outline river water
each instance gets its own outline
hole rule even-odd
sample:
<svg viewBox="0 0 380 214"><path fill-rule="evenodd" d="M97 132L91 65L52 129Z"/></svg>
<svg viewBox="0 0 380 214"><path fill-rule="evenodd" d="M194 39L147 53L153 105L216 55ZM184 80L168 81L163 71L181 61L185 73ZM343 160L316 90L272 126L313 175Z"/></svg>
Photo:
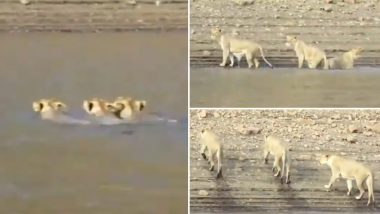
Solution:
<svg viewBox="0 0 380 214"><path fill-rule="evenodd" d="M0 53L0 138L0 213L128 213L185 213L187 208L187 32L162 33L152 32L77 34L54 33L0 34L0 42L2 46ZM147 100L147 111L157 113L171 119L177 119L178 123L128 124L111 126L58 124L41 120L32 110L32 101L42 98L54 97L68 103L70 115L81 117L85 114L82 108L82 100L95 97L111 99L120 96L131 96Z"/></svg>
<svg viewBox="0 0 380 214"><path fill-rule="evenodd" d="M380 87L380 68L362 67L351 70L337 70L331 71L288 68L262 69L256 71L251 69L227 68L201 68L195 67L191 69L191 79L190 83L191 91L191 107L380 107L380 101L379 97Z"/></svg>

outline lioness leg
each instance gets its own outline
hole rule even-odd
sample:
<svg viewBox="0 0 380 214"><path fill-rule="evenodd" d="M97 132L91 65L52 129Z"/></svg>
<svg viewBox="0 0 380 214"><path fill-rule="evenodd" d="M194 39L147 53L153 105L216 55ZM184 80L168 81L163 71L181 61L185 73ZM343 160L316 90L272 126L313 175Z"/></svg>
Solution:
<svg viewBox="0 0 380 214"><path fill-rule="evenodd" d="M360 178L358 179L357 177L356 182L357 186L360 192L358 196L354 197L358 200L361 199L365 191L364 186L363 188L363 184L364 180Z"/></svg>
<svg viewBox="0 0 380 214"><path fill-rule="evenodd" d="M259 66L259 62L257 58L254 58L254 62L256 70Z"/></svg>
<svg viewBox="0 0 380 214"><path fill-rule="evenodd" d="M308 65L310 69L314 69L317 68L318 65L321 64L322 60L313 60L315 61L308 62Z"/></svg>
<svg viewBox="0 0 380 214"><path fill-rule="evenodd" d="M248 53L244 53L246 54L246 58L248 66L248 68L251 68L253 66L252 57L253 59L252 53L246 52Z"/></svg>
<svg viewBox="0 0 380 214"><path fill-rule="evenodd" d="M352 184L352 180L347 180L346 183L347 181L347 186L348 190L347 194L348 196L351 195L352 187L353 187Z"/></svg>
<svg viewBox="0 0 380 214"><path fill-rule="evenodd" d="M234 58L233 54L231 54L229 55L230 63L230 67L233 67L234 65Z"/></svg>
<svg viewBox="0 0 380 214"><path fill-rule="evenodd" d="M223 50L223 60L221 64L219 65L223 67L226 65L227 61L228 58L230 54L229 50Z"/></svg>
<svg viewBox="0 0 380 214"><path fill-rule="evenodd" d="M299 55L298 58L298 68L302 68L302 67L304 60L304 55Z"/></svg>

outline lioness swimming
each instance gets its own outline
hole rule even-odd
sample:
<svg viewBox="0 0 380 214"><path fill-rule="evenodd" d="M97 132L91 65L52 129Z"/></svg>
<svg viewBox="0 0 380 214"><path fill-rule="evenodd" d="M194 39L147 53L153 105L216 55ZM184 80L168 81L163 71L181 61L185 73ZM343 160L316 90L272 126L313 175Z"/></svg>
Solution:
<svg viewBox="0 0 380 214"><path fill-rule="evenodd" d="M97 98L91 98L93 99L83 101L83 107L85 111L89 114L93 116L99 117L103 117L107 116L121 119L119 115L114 113L113 104L112 102L109 102L103 99Z"/></svg>
<svg viewBox="0 0 380 214"><path fill-rule="evenodd" d="M109 107L110 111L111 111L120 118L130 120L135 119L140 116L142 111L145 109L147 102L144 100L136 100L130 97L117 97L114 102L113 101Z"/></svg>
<svg viewBox="0 0 380 214"><path fill-rule="evenodd" d="M56 99L40 99L40 100L33 102L33 110L40 113L41 118L45 120L49 120L61 123L83 124L89 124L89 121L75 119L71 117L66 114L68 109L66 104Z"/></svg>

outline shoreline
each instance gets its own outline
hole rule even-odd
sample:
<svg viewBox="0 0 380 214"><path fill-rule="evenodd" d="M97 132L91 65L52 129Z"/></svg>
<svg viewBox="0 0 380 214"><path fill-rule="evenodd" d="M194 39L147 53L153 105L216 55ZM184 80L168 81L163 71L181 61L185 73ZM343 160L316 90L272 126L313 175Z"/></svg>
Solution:
<svg viewBox="0 0 380 214"><path fill-rule="evenodd" d="M380 66L380 40L378 36L380 32L380 2L373 0L352 4L341 2L333 4L327 4L323 1L306 0L302 1L266 0L257 0L252 4L243 6L235 4L232 0L209 1L205 0L195 0L191 2L190 27L191 36L190 41L190 65L218 66L222 59L222 52L217 42L211 40L209 31L211 27L220 26L225 33L234 35L240 38L255 41L263 47L265 57L275 66L294 66L298 62L294 50L285 46L285 35L296 35L307 43L313 44L325 50L328 59L350 49L360 46L364 49L363 56L356 61L356 65L363 65ZM247 65L244 57L242 61L243 69ZM327 6L331 8L330 12L322 10ZM264 65L261 57L259 57L260 64Z"/></svg>
<svg viewBox="0 0 380 214"><path fill-rule="evenodd" d="M135 4L134 1L117 1L95 0L72 0L56 2L47 0L45 1L31 1L29 5L24 5L15 0L0 4L0 32L114 32L155 30L166 31L183 30L187 29L187 0L163 1L157 6L155 0L138 1Z"/></svg>

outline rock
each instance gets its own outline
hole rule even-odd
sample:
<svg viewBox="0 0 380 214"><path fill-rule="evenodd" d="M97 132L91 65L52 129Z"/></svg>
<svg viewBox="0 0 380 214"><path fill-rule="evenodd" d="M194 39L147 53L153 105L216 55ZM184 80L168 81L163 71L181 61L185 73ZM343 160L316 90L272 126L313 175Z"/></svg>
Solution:
<svg viewBox="0 0 380 214"><path fill-rule="evenodd" d="M156 0L155 2L156 6L160 6L161 5L161 1L160 0Z"/></svg>
<svg viewBox="0 0 380 214"><path fill-rule="evenodd" d="M205 190L199 190L198 195L203 196L207 196L210 194Z"/></svg>
<svg viewBox="0 0 380 214"><path fill-rule="evenodd" d="M30 1L28 0L20 0L20 3L24 5L29 5L30 3Z"/></svg>
<svg viewBox="0 0 380 214"><path fill-rule="evenodd" d="M203 56L211 56L211 52L206 50L205 49L202 53Z"/></svg>
<svg viewBox="0 0 380 214"><path fill-rule="evenodd" d="M334 0L325 0L326 5L327 4L331 4L335 3Z"/></svg>
<svg viewBox="0 0 380 214"><path fill-rule="evenodd" d="M357 0L343 0L343 2L351 4L353 4L357 3Z"/></svg>
<svg viewBox="0 0 380 214"><path fill-rule="evenodd" d="M209 115L208 114L206 110L202 110L198 113L198 117L201 118L205 118Z"/></svg>
<svg viewBox="0 0 380 214"><path fill-rule="evenodd" d="M369 137L373 135L372 132L366 131L362 133L366 136Z"/></svg>
<svg viewBox="0 0 380 214"><path fill-rule="evenodd" d="M368 128L369 131L372 131L376 133L380 133L380 123L373 125Z"/></svg>
<svg viewBox="0 0 380 214"><path fill-rule="evenodd" d="M350 143L356 143L357 141L357 140L356 136L352 135L350 135L345 139Z"/></svg>
<svg viewBox="0 0 380 214"><path fill-rule="evenodd" d="M331 141L334 139L329 135L326 135L325 137L326 141L330 142Z"/></svg>
<svg viewBox="0 0 380 214"><path fill-rule="evenodd" d="M129 0L125 2L127 3L125 4L132 5L137 5L137 1L135 0Z"/></svg>
<svg viewBox="0 0 380 214"><path fill-rule="evenodd" d="M323 11L330 12L334 9L333 8L332 6L328 4L329 5L325 5L322 9Z"/></svg>
<svg viewBox="0 0 380 214"><path fill-rule="evenodd" d="M237 29L233 29L232 31L232 35L237 36L240 34L238 30Z"/></svg>
<svg viewBox="0 0 380 214"><path fill-rule="evenodd" d="M241 126L237 128L237 130L240 134L245 135L253 135L261 133L261 130L263 129L255 127L249 127Z"/></svg>
<svg viewBox="0 0 380 214"><path fill-rule="evenodd" d="M364 6L369 9L370 8L375 8L375 4L371 3L369 3Z"/></svg>
<svg viewBox="0 0 380 214"><path fill-rule="evenodd" d="M348 130L349 132L354 133L361 133L362 131L361 127L354 125L349 125Z"/></svg>
<svg viewBox="0 0 380 214"><path fill-rule="evenodd" d="M255 1L256 0L232 0L233 2L241 6L244 6L253 4Z"/></svg>
<svg viewBox="0 0 380 214"><path fill-rule="evenodd" d="M220 117L220 114L217 112L213 112L213 116L216 118Z"/></svg>

